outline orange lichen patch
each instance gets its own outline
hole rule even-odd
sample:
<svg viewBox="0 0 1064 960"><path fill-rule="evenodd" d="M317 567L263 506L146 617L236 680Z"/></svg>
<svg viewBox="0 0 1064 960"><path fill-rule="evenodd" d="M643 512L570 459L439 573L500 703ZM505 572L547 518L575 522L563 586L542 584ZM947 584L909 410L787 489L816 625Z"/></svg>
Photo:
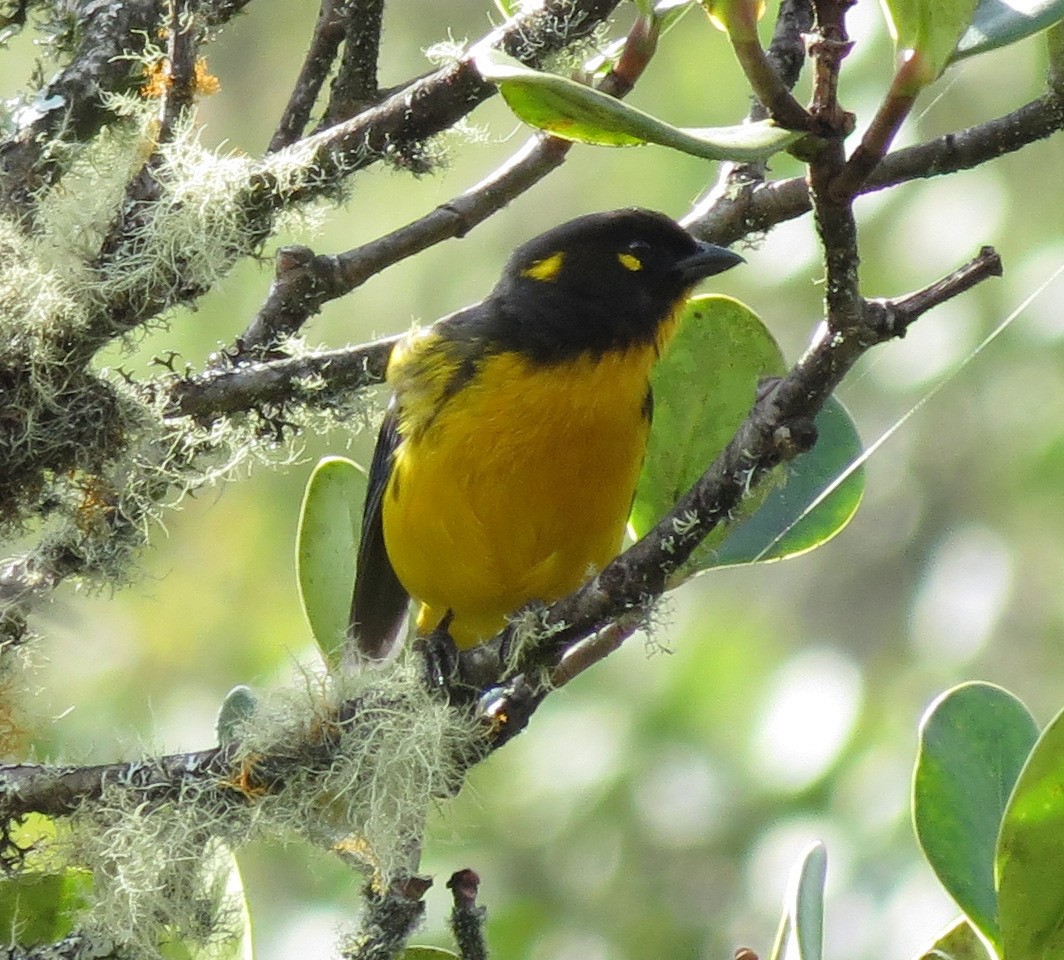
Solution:
<svg viewBox="0 0 1064 960"><path fill-rule="evenodd" d="M351 834L338 841L333 847L334 851L343 857L351 857L370 867L372 872L370 887L373 892L379 895L384 893L385 887L381 863L365 836L358 834Z"/></svg>
<svg viewBox="0 0 1064 960"><path fill-rule="evenodd" d="M86 475L80 479L79 485L82 492L82 499L76 510L75 521L78 528L84 534L97 534L106 532L118 507L118 495L112 487L96 476Z"/></svg>
<svg viewBox="0 0 1064 960"><path fill-rule="evenodd" d="M141 86L141 95L146 99L159 99L164 96L170 85L170 61L164 57L144 66L145 83Z"/></svg>
<svg viewBox="0 0 1064 960"><path fill-rule="evenodd" d="M200 96L209 96L217 92L220 88L220 82L218 78L208 72L206 59L201 57L196 60L195 68L194 89L196 94Z"/></svg>
<svg viewBox="0 0 1064 960"><path fill-rule="evenodd" d="M255 801L268 793L268 789L256 775L255 767L256 761L261 758L253 755L243 759L239 769L234 776L219 781L219 786L239 791L248 801Z"/></svg>
<svg viewBox="0 0 1064 960"><path fill-rule="evenodd" d="M141 95L146 99L161 99L173 84L170 58L162 57L144 68L145 81L141 88ZM217 77L209 73L206 59L200 56L194 65L193 92L198 96L210 96L220 90L220 82Z"/></svg>

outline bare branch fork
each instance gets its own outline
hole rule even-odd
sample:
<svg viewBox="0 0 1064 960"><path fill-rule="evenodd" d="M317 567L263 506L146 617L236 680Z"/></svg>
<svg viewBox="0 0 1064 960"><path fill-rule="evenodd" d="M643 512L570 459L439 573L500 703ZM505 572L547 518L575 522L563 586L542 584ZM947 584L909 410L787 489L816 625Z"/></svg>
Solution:
<svg viewBox="0 0 1064 960"><path fill-rule="evenodd" d="M552 136L536 133L508 161L474 187L413 222L360 247L335 255L316 255L306 247L287 247L279 250L276 257L276 275L265 303L237 342L236 352L229 355L230 363L265 357L286 337L293 335L326 301L346 295L383 269L448 239L460 238L532 187L564 162L574 143ZM631 90L649 62L656 48L657 28L640 17L632 27L618 63L599 81L598 90L620 99Z"/></svg>

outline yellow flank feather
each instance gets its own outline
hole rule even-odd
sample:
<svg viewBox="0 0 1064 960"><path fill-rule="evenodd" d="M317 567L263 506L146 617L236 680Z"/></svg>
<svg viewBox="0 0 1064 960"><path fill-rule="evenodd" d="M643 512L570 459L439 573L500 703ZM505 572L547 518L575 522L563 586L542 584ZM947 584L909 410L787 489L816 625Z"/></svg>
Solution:
<svg viewBox="0 0 1064 960"><path fill-rule="evenodd" d="M568 594L618 553L650 426L646 404L650 370L675 321L662 324L659 342L551 364L536 363L513 351L483 357L473 377L441 405L445 389L459 365L434 334L415 334L393 358L388 375L400 401L401 442L382 507L384 538L395 572L411 595L420 599L419 632L431 631L451 608L450 634L461 649L472 647L504 627L507 615L532 600L549 601Z"/></svg>

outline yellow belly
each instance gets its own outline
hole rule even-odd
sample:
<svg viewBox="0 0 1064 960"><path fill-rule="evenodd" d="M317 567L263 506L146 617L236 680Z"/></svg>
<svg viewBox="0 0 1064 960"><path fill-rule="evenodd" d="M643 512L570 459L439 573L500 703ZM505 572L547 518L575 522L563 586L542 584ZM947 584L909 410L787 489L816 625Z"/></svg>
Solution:
<svg viewBox="0 0 1064 960"><path fill-rule="evenodd" d="M586 357L547 367L531 365L515 353L496 356L441 409L424 432L401 442L382 507L386 550L402 585L421 606L418 629L428 632L451 610L454 616L449 629L459 647L467 649L502 629L507 616L534 599L547 602L568 594L618 553L644 453L649 425L645 403L655 348L647 345L597 359Z"/></svg>

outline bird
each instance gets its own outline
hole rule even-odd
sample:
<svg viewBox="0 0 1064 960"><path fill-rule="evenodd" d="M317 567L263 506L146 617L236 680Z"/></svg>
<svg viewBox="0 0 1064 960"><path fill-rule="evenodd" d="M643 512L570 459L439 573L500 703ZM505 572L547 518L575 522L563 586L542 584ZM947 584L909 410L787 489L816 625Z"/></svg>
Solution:
<svg viewBox="0 0 1064 960"><path fill-rule="evenodd" d="M410 600L416 602L418 635L445 630L459 651L475 647L495 635L513 614L532 603L548 603L572 592L619 554L647 443L653 408L650 373L675 331L681 309L695 284L744 260L726 248L698 240L667 215L638 207L587 214L554 227L515 248L488 297L422 328L415 327L393 347L384 379L392 392L370 465L348 632L360 658L385 660L406 637Z"/></svg>

